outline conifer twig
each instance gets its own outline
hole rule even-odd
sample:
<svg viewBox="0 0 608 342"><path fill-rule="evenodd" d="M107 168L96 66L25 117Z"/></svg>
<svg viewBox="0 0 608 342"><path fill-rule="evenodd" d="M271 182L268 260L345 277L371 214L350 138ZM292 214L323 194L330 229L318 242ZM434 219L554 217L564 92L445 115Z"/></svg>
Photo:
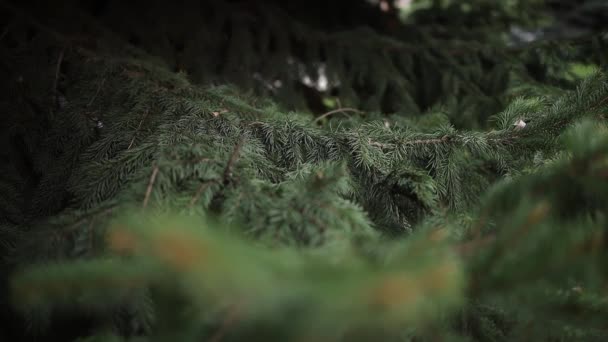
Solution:
<svg viewBox="0 0 608 342"><path fill-rule="evenodd" d="M307 214L304 209L301 208L297 211L299 211L301 215L310 220L313 224L317 226L319 233L323 234L327 231L327 227L316 217L313 215L307 215Z"/></svg>
<svg viewBox="0 0 608 342"><path fill-rule="evenodd" d="M240 154L240 152L245 141L245 135L241 135L241 136L234 148L231 156L228 162L224 171L223 178L224 176L224 183L228 182L232 177L232 176L234 165L238 159Z"/></svg>
<svg viewBox="0 0 608 342"><path fill-rule="evenodd" d="M440 138L419 139L409 140L402 141L400 145L416 145L435 144L446 143L452 140L452 137L448 136L449 135L445 135ZM370 145L381 148L395 148L397 144L390 144L373 141L370 138L369 141Z"/></svg>
<svg viewBox="0 0 608 342"><path fill-rule="evenodd" d="M608 97L605 97L596 104L589 109L594 110L595 110L602 106L603 105L608 101Z"/></svg>
<svg viewBox="0 0 608 342"><path fill-rule="evenodd" d="M313 120L313 123L316 123L324 118L337 113L344 113L351 112L360 114L364 112L361 111L353 108L338 108L325 113Z"/></svg>
<svg viewBox="0 0 608 342"><path fill-rule="evenodd" d="M55 71L55 76L52 89L53 99L54 103L56 104L58 100L57 97L57 89L59 76L61 71L61 67L62 65L65 52L65 46L60 52L59 54L57 63Z"/></svg>
<svg viewBox="0 0 608 342"><path fill-rule="evenodd" d="M142 208L146 208L156 179L157 175L159 171L159 167L155 166L153 169L149 182L143 202L142 207Z"/></svg>
<svg viewBox="0 0 608 342"><path fill-rule="evenodd" d="M148 110L146 110L137 128L134 133L130 143L127 149L127 150L131 150L130 149L134 143L136 137L142 125L148 114Z"/></svg>
<svg viewBox="0 0 608 342"><path fill-rule="evenodd" d="M369 141L368 141L371 146L374 146L383 149L393 148L395 147L394 144L387 144L374 141L373 142L370 138Z"/></svg>
<svg viewBox="0 0 608 342"><path fill-rule="evenodd" d="M214 179L205 182L201 184L194 196L192 198L190 202L188 207L191 208L196 204L206 189L211 185L217 182L217 181L218 180Z"/></svg>

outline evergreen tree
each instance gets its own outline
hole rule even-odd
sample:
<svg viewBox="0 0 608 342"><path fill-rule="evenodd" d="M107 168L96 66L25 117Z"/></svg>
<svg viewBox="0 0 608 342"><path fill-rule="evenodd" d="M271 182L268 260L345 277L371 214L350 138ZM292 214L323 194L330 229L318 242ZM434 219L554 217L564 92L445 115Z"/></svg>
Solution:
<svg viewBox="0 0 608 342"><path fill-rule="evenodd" d="M1 110L0 221L2 340L157 341L301 340L326 341L401 341L606 340L608 336L607 260L608 168L608 58L607 5L602 0L424 1L179 1L175 2L93 0L64 2L6 1L0 3Z"/></svg>

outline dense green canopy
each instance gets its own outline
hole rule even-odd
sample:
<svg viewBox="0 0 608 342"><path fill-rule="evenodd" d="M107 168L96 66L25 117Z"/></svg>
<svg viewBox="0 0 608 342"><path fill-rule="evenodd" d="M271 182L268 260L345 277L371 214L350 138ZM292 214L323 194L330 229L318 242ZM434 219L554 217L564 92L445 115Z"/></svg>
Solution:
<svg viewBox="0 0 608 342"><path fill-rule="evenodd" d="M2 340L176 341L225 340L404 341L605 340L608 336L606 216L608 208L608 58L607 5L602 1L319 1L86 1L7 1L0 3L0 95L0 228Z"/></svg>

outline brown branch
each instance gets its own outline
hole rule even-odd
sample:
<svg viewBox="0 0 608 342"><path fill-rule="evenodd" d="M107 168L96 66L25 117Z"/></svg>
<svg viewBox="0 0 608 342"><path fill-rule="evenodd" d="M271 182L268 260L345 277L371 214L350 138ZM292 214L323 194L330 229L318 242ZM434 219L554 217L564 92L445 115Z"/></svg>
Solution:
<svg viewBox="0 0 608 342"><path fill-rule="evenodd" d="M54 103L57 104L58 99L57 96L57 88L59 76L61 71L61 67L62 65L65 52L65 48L63 48L60 52L57 63L55 73L55 77L54 79L52 91Z"/></svg>
<svg viewBox="0 0 608 342"><path fill-rule="evenodd" d="M313 123L316 123L324 118L337 113L342 113L348 116L346 113L348 112L359 113L357 114L363 113L362 111L352 108L337 108L339 109L332 110L321 115L315 119L314 118Z"/></svg>
<svg viewBox="0 0 608 342"><path fill-rule="evenodd" d="M150 111L146 110L137 128L134 133L130 143L127 149L128 150L131 148L134 143L136 137L143 123L149 112Z"/></svg>
<svg viewBox="0 0 608 342"><path fill-rule="evenodd" d="M590 108L593 112L594 111L600 107L605 103L608 101L608 97L606 97L604 98L595 105Z"/></svg>
<svg viewBox="0 0 608 342"><path fill-rule="evenodd" d="M454 137L447 135L442 136L444 137L438 138L421 139L409 140L401 141L399 144L395 143L384 143L373 141L370 138L369 141L370 145L383 149L390 149L398 147L396 146L409 145L414 145L437 144L445 143L453 141ZM511 134L507 136L503 137L490 138L495 132L491 132L485 135L488 142L501 143L509 144L521 137L517 135ZM608 102L608 96L599 101L593 106L589 108L593 111L596 110Z"/></svg>
<svg viewBox="0 0 608 342"><path fill-rule="evenodd" d="M396 146L393 144L387 144L373 141L372 142L370 138L368 141L371 146L374 146L379 148L384 149L394 148Z"/></svg>
<svg viewBox="0 0 608 342"><path fill-rule="evenodd" d="M418 139L406 142L407 145L428 144L433 144L446 143L450 141L451 137L447 135L444 135L444 136L440 138L424 139Z"/></svg>
<svg viewBox="0 0 608 342"><path fill-rule="evenodd" d="M373 146L385 149L390 148L394 148L398 145L414 145L435 144L446 143L451 141L453 138L447 135L442 136L444 137L438 138L422 139L418 139L406 141L401 141L401 144L390 144L377 142L370 139L369 140L370 145Z"/></svg>
<svg viewBox="0 0 608 342"><path fill-rule="evenodd" d="M327 226L320 221L317 217L312 214L307 213L303 208L297 208L298 212L305 218L303 219L307 219L317 226L319 233L324 234L327 230Z"/></svg>
<svg viewBox="0 0 608 342"><path fill-rule="evenodd" d="M224 183L228 182L232 177L233 175L233 171L234 165L238 159L240 154L240 152L244 144L245 140L245 135L241 135L241 136L234 148L231 156L228 162L224 171L223 177L224 179Z"/></svg>
<svg viewBox="0 0 608 342"><path fill-rule="evenodd" d="M211 185L218 182L217 181L216 179L212 179L214 180L207 181L201 184L194 196L192 198L189 204L188 208L192 208L198 201L206 189Z"/></svg>
<svg viewBox="0 0 608 342"><path fill-rule="evenodd" d="M159 171L159 167L155 166L153 169L146 192L145 196L143 201L142 208L146 208L156 179L157 175Z"/></svg>

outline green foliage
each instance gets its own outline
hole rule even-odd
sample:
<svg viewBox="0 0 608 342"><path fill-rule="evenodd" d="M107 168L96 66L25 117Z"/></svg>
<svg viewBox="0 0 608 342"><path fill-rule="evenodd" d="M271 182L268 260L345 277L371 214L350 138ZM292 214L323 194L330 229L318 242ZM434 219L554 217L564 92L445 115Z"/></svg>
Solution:
<svg viewBox="0 0 608 342"><path fill-rule="evenodd" d="M141 14L142 4L108 1L117 15L76 5L66 14L39 15L39 9L2 4L2 14L11 24L0 40L3 84L2 153L0 188L0 236L3 278L2 302L24 321L29 335L58 340L56 323L67 313L91 323L86 331L70 331L61 338L86 341L211 340L480 340L606 340L606 210L608 206L608 80L600 51L608 51L603 35L510 46L501 32L510 25L531 24L541 19L521 13L544 6L541 2L431 2L391 30L371 19L373 30L350 24L324 25L292 6L273 1L249 5L238 2L185 3L168 7L155 5ZM321 64L333 90L314 92L326 105L313 109L303 78L318 79ZM350 15L374 16L370 4L357 4ZM74 37L79 24L86 37ZM481 15L495 12L497 21Z"/></svg>
<svg viewBox="0 0 608 342"><path fill-rule="evenodd" d="M427 238L412 239L406 244L384 246L390 253L376 263L362 256L356 249L329 247L311 253L282 248L269 250L221 233L216 224L185 217L161 217L147 212L144 216L131 214L110 224L107 241L114 256L34 267L16 276L12 284L20 308L24 310L39 310L50 303L72 307L103 310L129 299L132 293L148 288L160 299L154 320L159 322L152 330L152 340L193 340L214 334L215 315L225 316L238 315L237 330L231 328L230 337L237 339L251 334L255 326L267 326L269 339L309 338L333 339L351 330L378 331L404 326L423 327L428 320L459 304L462 290L462 267L449 249ZM428 304L440 300L441 306ZM175 306L180 301L186 305Z"/></svg>

